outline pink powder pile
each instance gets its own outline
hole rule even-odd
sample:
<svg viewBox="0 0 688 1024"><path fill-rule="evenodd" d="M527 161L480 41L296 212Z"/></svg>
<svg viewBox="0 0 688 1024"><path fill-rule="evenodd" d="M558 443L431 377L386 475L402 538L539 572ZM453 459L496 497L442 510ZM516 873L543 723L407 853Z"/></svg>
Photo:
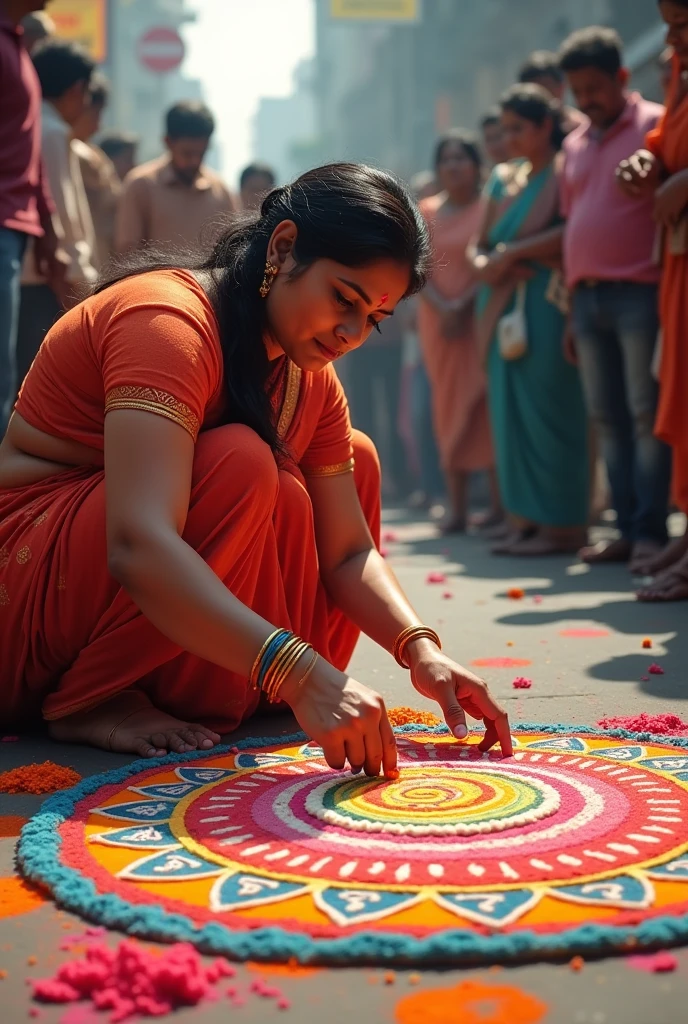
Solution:
<svg viewBox="0 0 688 1024"><path fill-rule="evenodd" d="M445 574L437 571L433 571L428 573L426 577L426 583L431 585L434 584L442 584L447 582L447 578Z"/></svg>
<svg viewBox="0 0 688 1024"><path fill-rule="evenodd" d="M513 681L512 686L516 689L530 689L532 686L532 680L526 677L516 677Z"/></svg>
<svg viewBox="0 0 688 1024"><path fill-rule="evenodd" d="M636 716L603 718L597 724L605 729L612 729L621 728L632 732L651 733L661 735L674 735L679 736L688 735L688 723L683 721L675 714L666 713L655 715L649 715L644 712Z"/></svg>
<svg viewBox="0 0 688 1024"><path fill-rule="evenodd" d="M61 966L53 978L32 981L34 999L41 1002L66 1004L90 1000L95 1010L112 1011L108 1019L113 1024L118 1024L137 1015L143 1017L161 1016L183 1006L196 1006L202 1002L219 998L215 986L222 978L233 977L236 971L226 960L218 959L206 967L191 944L178 943L156 955L133 941L125 940L113 949L101 942L91 942L83 959L74 960Z"/></svg>
<svg viewBox="0 0 688 1024"><path fill-rule="evenodd" d="M675 971L678 966L678 961L674 955L666 951L661 951L654 953L637 955L626 958L627 965L634 969L651 973L669 973Z"/></svg>

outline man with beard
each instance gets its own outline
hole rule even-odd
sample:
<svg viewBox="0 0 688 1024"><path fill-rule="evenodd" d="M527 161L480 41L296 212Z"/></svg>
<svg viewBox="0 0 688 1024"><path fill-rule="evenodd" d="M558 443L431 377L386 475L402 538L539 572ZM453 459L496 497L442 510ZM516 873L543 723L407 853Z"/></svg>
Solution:
<svg viewBox="0 0 688 1024"><path fill-rule="evenodd" d="M578 361L588 409L606 465L620 535L616 540L585 549L580 553L586 563L629 562L632 573L638 571L648 556L666 544L670 462L670 449L653 435L659 388L651 370L658 336L658 284L660 273L653 256L655 233L652 196L642 200L630 198L619 187L615 174L618 164L643 146L645 138L663 113L663 108L628 90L629 72L623 67L621 39L613 29L595 27L576 32L563 44L559 60L579 108L590 120L565 139L561 191L563 216L567 219L564 243L564 261L567 283L571 296L573 357Z"/></svg>
<svg viewBox="0 0 688 1024"><path fill-rule="evenodd" d="M218 235L222 227L222 216L235 211L233 199L221 179L203 163L215 126L212 114L203 104L185 100L172 106L166 116L165 155L136 168L127 176L119 206L115 234L115 248L121 252L152 244L157 246L172 245L198 246L203 232L203 241L207 242L215 221Z"/></svg>

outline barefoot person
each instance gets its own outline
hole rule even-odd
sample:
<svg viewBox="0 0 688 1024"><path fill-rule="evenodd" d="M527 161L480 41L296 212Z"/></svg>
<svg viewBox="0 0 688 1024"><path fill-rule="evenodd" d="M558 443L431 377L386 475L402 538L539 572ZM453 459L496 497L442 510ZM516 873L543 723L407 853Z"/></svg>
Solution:
<svg viewBox="0 0 688 1024"><path fill-rule="evenodd" d="M646 139L647 148L621 163L618 170L619 183L629 194L639 199L653 193L655 218L661 227L663 239L663 272L660 295L660 318L662 330L659 407L655 429L657 436L671 446L673 454L673 490L675 502L684 513L688 513L688 348L686 342L686 325L688 321L688 82L688 0L660 0L660 12L668 27L667 43L673 47L673 77L665 117ZM670 544L666 550L640 567L642 572L656 577L652 585L640 591L639 598L645 601L688 600L688 527L684 536Z"/></svg>
<svg viewBox="0 0 688 1024"><path fill-rule="evenodd" d="M501 518L487 405L486 378L478 350L474 327L474 307L478 283L465 252L480 223L482 208L480 195L482 162L477 140L467 133L454 130L441 137L436 146L434 165L442 192L421 202L420 207L431 227L436 264L432 280L425 288L419 301L418 324L423 358L430 382L434 427L451 508L441 526L443 533L463 532L467 526L469 477L473 471L488 470L491 487L491 509L487 519L494 522Z"/></svg>
<svg viewBox="0 0 688 1024"><path fill-rule="evenodd" d="M464 711L487 722L483 750L499 741L504 755L512 753L507 717L480 680L442 655L434 631L423 628L376 548L379 529L379 468L368 439L354 434L332 361L360 345L402 298L425 285L430 250L422 218L403 186L381 171L342 163L312 171L266 197L259 214L234 224L207 255L140 253L51 329L23 387L0 453L0 716L3 729L43 716L55 738L149 757L211 747L266 700L285 700L306 732L322 745L330 765L376 773L394 768L397 750L381 697L344 673L361 628L408 667L416 690L440 702L455 736L465 736Z"/></svg>
<svg viewBox="0 0 688 1024"><path fill-rule="evenodd" d="M513 521L513 533L493 551L508 555L543 555L577 550L584 538L588 509L588 464L586 415L577 370L565 360L563 352L564 316L550 294L553 269L560 262L563 230L559 214L559 192L554 162L564 137L558 105L540 85L514 86L501 101L503 131L514 161L497 167L488 181L483 221L476 244L470 247L473 264L483 284L478 296L478 331L488 370L488 394L500 489L504 506ZM522 315L520 347L507 350L499 341L501 319L520 307Z"/></svg>

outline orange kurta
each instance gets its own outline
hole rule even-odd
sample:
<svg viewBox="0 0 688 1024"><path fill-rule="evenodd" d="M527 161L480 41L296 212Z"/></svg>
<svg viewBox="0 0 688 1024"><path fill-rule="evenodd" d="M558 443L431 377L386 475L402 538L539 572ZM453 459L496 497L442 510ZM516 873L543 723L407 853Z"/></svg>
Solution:
<svg viewBox="0 0 688 1024"><path fill-rule="evenodd" d="M460 337L446 339L443 334L440 314L421 297L418 318L423 358L431 386L434 426L443 469L447 472L473 471L490 467L494 464L486 394L486 376L480 361L476 336L472 326ZM476 280L466 256L467 245L479 230L483 205L480 200L457 212L438 215L438 209L442 201L442 196L428 198L421 203L421 208L432 229L435 264L432 285L447 300L459 299L475 286Z"/></svg>
<svg viewBox="0 0 688 1024"><path fill-rule="evenodd" d="M160 709L228 732L256 708L257 698L245 679L184 652L152 626L107 570L103 452L104 418L110 409L137 408L170 418L189 431L196 441L189 512L183 536L239 599L275 625L293 629L342 670L347 665L359 630L329 603L319 578L308 477L351 470L355 458L354 479L376 543L379 535L379 472L374 448L366 438L351 431L346 400L332 366L318 374L303 373L282 357L268 383L282 435L293 458L279 467L269 447L247 426L226 423L222 355L216 318L205 293L188 271L159 271L122 281L69 311L48 334L20 394L16 410L31 426L94 449L94 464L58 474L34 485L0 491L0 723L6 727L41 716L51 720L96 705L124 688L141 686Z"/></svg>
<svg viewBox="0 0 688 1024"><path fill-rule="evenodd" d="M688 514L688 254L673 255L667 243L664 254L660 301L660 313L663 341L660 376L660 396L656 427L656 435L671 445L673 450L674 497L681 510ZM679 97L680 71L678 59L674 57L675 63L673 81L665 116L656 129L647 136L647 147L660 159L670 176L688 169L688 97Z"/></svg>

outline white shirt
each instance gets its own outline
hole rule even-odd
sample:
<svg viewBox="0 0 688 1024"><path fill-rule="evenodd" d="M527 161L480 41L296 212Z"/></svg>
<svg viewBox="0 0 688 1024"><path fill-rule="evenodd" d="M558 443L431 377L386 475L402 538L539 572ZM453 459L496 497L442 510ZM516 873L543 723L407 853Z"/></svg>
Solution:
<svg viewBox="0 0 688 1024"><path fill-rule="evenodd" d="M93 254L95 246L95 233L77 153L72 143L69 126L50 102L44 100L42 104L42 155L49 186L56 208L54 216L55 228L61 247L69 257L70 263L67 273L67 281L77 284L92 284L98 275L93 263ZM37 273L33 256L32 245L28 245L22 275L22 284L44 284L45 280Z"/></svg>

